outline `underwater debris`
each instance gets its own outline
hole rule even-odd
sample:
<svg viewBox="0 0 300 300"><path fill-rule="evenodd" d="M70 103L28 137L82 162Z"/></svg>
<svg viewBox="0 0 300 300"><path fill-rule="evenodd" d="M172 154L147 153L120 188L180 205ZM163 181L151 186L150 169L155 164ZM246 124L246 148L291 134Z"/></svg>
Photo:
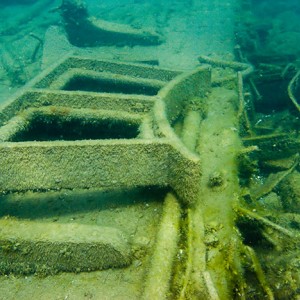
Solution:
<svg viewBox="0 0 300 300"><path fill-rule="evenodd" d="M300 183L300 174L296 169L296 171L290 174L280 183L279 190L279 196L280 194L282 200L282 204L286 212L289 212L300 213L300 187L299 189Z"/></svg>
<svg viewBox="0 0 300 300"><path fill-rule="evenodd" d="M253 134L252 123L251 125L249 114L250 110L253 115L253 110L254 110L252 105L250 105L250 109L245 100L244 91L243 80L243 76L241 71L238 71L238 77L237 75L238 85L238 93L239 101L238 118L241 136L245 135L246 134L250 136L254 135Z"/></svg>
<svg viewBox="0 0 300 300"><path fill-rule="evenodd" d="M24 64L20 62L20 61L8 47L4 45L0 45L0 51L1 57L0 61L4 70L5 70L8 78L9 79L12 86L20 86L24 84L28 79L28 75L26 71Z"/></svg>
<svg viewBox="0 0 300 300"><path fill-rule="evenodd" d="M300 70L299 70L294 77L293 77L288 86L288 94L293 103L299 112L300 112L300 106L298 100L296 99L295 92L296 87L298 87L299 90L299 82L300 74Z"/></svg>
<svg viewBox="0 0 300 300"><path fill-rule="evenodd" d="M293 133L287 134L289 133L273 133L275 134L258 135L251 137L244 137L243 142L246 147L254 146L258 147L259 151L254 152L255 157L261 160L272 160L285 158L297 154L299 151L300 141L298 137Z"/></svg>
<svg viewBox="0 0 300 300"><path fill-rule="evenodd" d="M173 144L174 134L163 109L154 109L155 129L164 133L164 138L154 137L151 141L138 138L138 127L151 106L161 101L167 103L166 109L177 115L181 108L170 101L174 89L178 90L188 82L191 87L188 94L183 91L176 96L176 100L179 104L184 98L200 96L209 88L210 74L208 67L200 68L173 80L169 87L160 89L160 99L155 95L127 95L123 92L129 90L132 82L138 83L147 90L147 85L154 82L157 87L167 86L168 82L179 73L147 66L102 61L73 57L68 57L46 71L43 76L32 82L32 89L16 97L3 108L3 122L8 118L6 125L1 128L0 135L3 141L12 142L16 147L7 147L2 143L0 151L6 152L0 158L6 160L1 163L1 167L10 169L5 179L1 176L0 185L2 190L47 190L83 188L102 188L115 188L124 186L173 186L180 198L192 203L198 193L197 182L193 183L188 177L196 178L200 176L198 157L186 151L180 142L178 148ZM96 74L107 77L110 70L110 80L122 88L120 93L98 93L87 91L83 88L78 91L65 91L56 83L60 81L67 82L72 77L64 76L73 68L81 68L84 72L93 71L86 76L87 83ZM80 134L80 128L88 128L84 123L93 127L98 126L98 134L93 140L88 130L83 130L86 134ZM45 147L36 147L39 141L45 141L36 124L42 125L44 133L51 133L46 140ZM74 137L68 138L71 129L67 126L73 120L80 120L75 127ZM23 118L8 120L20 111L21 104ZM194 82L203 79L203 84L200 88ZM104 128L104 133L99 137L99 126ZM25 145L18 142L27 140L31 136L30 142ZM65 177L58 184L53 178ZM101 138L107 136L110 143L104 142ZM17 171L19 179L11 173ZM186 172L179 172L184 165ZM45 160L45 155L50 155L49 160ZM151 136L147 132L140 136ZM49 89L41 91L40 87ZM64 144L69 138L68 146ZM25 160L21 157L29 155ZM121 172L122 164L125 169ZM80 176L84 171L85 177ZM106 160L102 159L109 154ZM189 183L186 189L185 183ZM119 131L119 135L114 134ZM91 177L87 178L88 173Z"/></svg>
<svg viewBox="0 0 300 300"><path fill-rule="evenodd" d="M291 231L285 228L284 228L277 224L261 216L257 213L253 211L248 210L247 208L241 207L237 207L236 210L239 215L244 216L245 216L251 220L255 220L262 224L263 225L272 229L284 235L289 238L296 240L299 236L295 234Z"/></svg>
<svg viewBox="0 0 300 300"><path fill-rule="evenodd" d="M254 186L250 191L251 197L254 201L264 196L269 193L273 190L290 174L294 171L299 164L299 155L295 155L297 156L294 159L294 163L288 170L270 174L263 185L258 187L259 186Z"/></svg>
<svg viewBox="0 0 300 300"><path fill-rule="evenodd" d="M37 58L37 54L39 50L43 47L44 42L42 38L41 38L35 34L34 33L30 33L29 36L33 38L37 41L37 43L35 47L31 56L31 62L35 62Z"/></svg>
<svg viewBox="0 0 300 300"><path fill-rule="evenodd" d="M246 254L250 257L252 264L253 269L256 274L257 278L259 281L269 300L273 300L274 299L274 295L270 287L267 282L264 272L258 259L255 252L251 247L247 246L245 246L246 252Z"/></svg>
<svg viewBox="0 0 300 300"><path fill-rule="evenodd" d="M233 74L219 79L213 80L212 85L213 86L219 86L227 82L232 81L236 81L237 76L236 72L240 72L242 76L242 78L246 78L251 74L253 73L254 69L252 65L250 64L233 61L227 61L216 59L203 55L202 55L198 57L198 61L201 63L208 64L214 67L227 68L228 68L235 71Z"/></svg>
<svg viewBox="0 0 300 300"><path fill-rule="evenodd" d="M135 64L119 63L79 57L67 57L45 71L30 83L26 89L2 107L0 135L0 170L4 174L0 179L0 190L8 197L14 197L14 193L30 190L40 191L100 188L105 191L112 189L161 187L171 189L176 196L170 193L166 197L156 241L152 248L154 255L146 262L143 255L150 249L144 245L153 242L148 239L141 239L144 249L139 249L139 244L133 246L137 251L129 257L138 259L128 266L132 273L143 270L145 285L137 287L144 298L157 298L177 297L181 299L223 299L237 297L246 300L252 288L256 293L272 299L272 293L276 298L276 291L269 280L259 249L248 249L243 243L243 236L239 230L239 219L254 225L254 232L259 231L259 237L269 246L268 251L279 251L298 238L293 229L288 229L241 206L240 196L241 190L238 178L238 156L249 156L244 165L249 164L247 171L255 172L255 164L251 165L251 159L259 151L255 143L249 143L249 147L244 148L238 127L240 103L239 93L243 93L243 86L236 83L229 87L211 87L211 69L206 66L184 73ZM52 135L41 141L38 135L32 135L32 128L38 128L42 131L50 130ZM107 90L101 90L102 82L115 82ZM102 134L94 137L86 133L95 129ZM298 218L288 219L294 227L298 227ZM69 140L67 134L72 126L76 132ZM80 120L69 128L65 125L75 120ZM149 87L154 88L155 93L148 93ZM11 251L10 245L5 245L5 251ZM28 134L32 139L20 139ZM75 90L72 80L79 84ZM139 93L130 93L138 87ZM115 131L122 135L116 138ZM62 249L63 254L70 252ZM253 281L253 272L257 278ZM249 264L251 271L246 270ZM74 272L82 272L81 268Z"/></svg>
<svg viewBox="0 0 300 300"><path fill-rule="evenodd" d="M255 97L255 100L259 100L263 97L262 96L258 90L256 85L252 78L249 78L248 83L249 81L249 86L250 86L253 93ZM249 63L242 52L240 45L236 45L234 49L237 56L239 60L243 63Z"/></svg>
<svg viewBox="0 0 300 300"><path fill-rule="evenodd" d="M0 221L1 227L0 250L1 259L0 264L0 274L21 274L26 275L34 273L45 275L54 274L61 272L79 272L103 269L126 267L131 263L131 250L127 241L124 237L124 233L115 228L85 225L79 224L65 224L27 221L8 218L2 218Z"/></svg>
<svg viewBox="0 0 300 300"><path fill-rule="evenodd" d="M120 45L118 46L127 45L146 45L144 46L161 44L163 41L162 37L157 33L144 30L136 29L128 25L120 24L109 22L89 16L84 2L80 0L63 0L62 4L60 8L62 17L64 22L64 26L70 42L72 44L79 47L88 47L106 45Z"/></svg>
<svg viewBox="0 0 300 300"><path fill-rule="evenodd" d="M251 210L243 207L236 207L237 215L237 225L242 235L247 246L244 247L245 254L252 261L250 267L254 271L261 286L270 299L286 299L282 295L295 295L298 293L297 288L299 286L298 265L297 261L298 257L297 250L299 247L300 237L299 233L294 228L288 229L270 220L282 223L284 218L291 221L295 220L295 215L291 214L287 217L277 214L272 214L268 211L263 212L265 217L261 215L254 209ZM289 276L290 272L294 272L295 276ZM292 259L294 263L290 263ZM252 281L250 279L249 285Z"/></svg>
<svg viewBox="0 0 300 300"><path fill-rule="evenodd" d="M163 215L159 231L156 238L156 243L151 264L148 271L142 298L146 300L151 299L166 299L166 295L169 293L171 282L172 271L173 265L177 251L179 237L180 223L180 215L181 213L179 203L175 196L169 193L164 200Z"/></svg>
<svg viewBox="0 0 300 300"><path fill-rule="evenodd" d="M261 163L263 169L274 171L283 171L289 169L294 164L295 158L294 156L290 156L285 158L273 160L266 160L262 162Z"/></svg>

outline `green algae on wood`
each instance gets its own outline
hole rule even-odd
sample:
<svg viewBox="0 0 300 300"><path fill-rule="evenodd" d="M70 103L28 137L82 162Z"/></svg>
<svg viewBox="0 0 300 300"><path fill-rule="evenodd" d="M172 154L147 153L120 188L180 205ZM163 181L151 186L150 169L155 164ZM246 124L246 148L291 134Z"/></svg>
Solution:
<svg viewBox="0 0 300 300"><path fill-rule="evenodd" d="M0 243L1 260L0 265L0 274L7 274L13 273L20 274L40 273L44 275L49 274L54 274L60 272L81 272L86 271L101 270L109 268L118 268L128 266L131 262L131 250L128 242L121 231L115 228L85 225L79 224L43 223L8 218L0 219L1 234Z"/></svg>

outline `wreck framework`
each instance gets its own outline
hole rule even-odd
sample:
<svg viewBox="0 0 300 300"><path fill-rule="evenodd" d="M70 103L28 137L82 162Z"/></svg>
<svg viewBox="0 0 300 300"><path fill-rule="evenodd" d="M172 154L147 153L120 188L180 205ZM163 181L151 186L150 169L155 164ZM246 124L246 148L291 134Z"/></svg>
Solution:
<svg viewBox="0 0 300 300"><path fill-rule="evenodd" d="M145 282L140 291L144 299L164 299L175 297L182 299L246 299L247 289L255 284L246 280L249 269L255 274L258 293L270 299L275 298L254 250L249 245L245 245L235 223L238 218L247 218L258 222L291 240L298 238L295 234L241 207L241 191L239 186L237 157L242 153L246 153L239 133L241 128L250 128L244 105L242 79L248 66L235 64L229 76L220 80L211 79L211 66L203 65L188 73L184 73L136 64L111 62L79 57L66 57L39 75L1 108L0 147L0 189L3 197L30 190L39 193L62 190L85 190L94 189L109 190L148 187L160 187L168 190L164 201L161 221L151 255L144 273ZM1 227L1 255L0 270L2 274L16 273L20 274L41 273L47 275L59 272L77 272L101 270L128 266L132 263L131 246L121 232L112 228L91 228L87 226L70 224L47 224L43 233L36 229L35 236L19 234L19 228L25 228L28 233L36 225L27 220L17 220L4 217ZM61 240L50 233L64 230L65 234ZM93 238L86 239L94 230L99 231ZM76 242L73 236L80 233Z"/></svg>

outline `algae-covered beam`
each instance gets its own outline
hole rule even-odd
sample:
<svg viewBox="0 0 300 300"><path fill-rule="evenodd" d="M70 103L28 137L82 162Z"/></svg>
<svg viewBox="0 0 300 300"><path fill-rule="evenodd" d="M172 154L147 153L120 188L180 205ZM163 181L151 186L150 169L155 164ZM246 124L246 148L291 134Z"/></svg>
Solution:
<svg viewBox="0 0 300 300"><path fill-rule="evenodd" d="M166 140L162 139L145 140L133 139L106 140L57 141L47 142L5 142L0 144L0 191L7 192L33 190L85 189L96 188L109 189L127 187L158 186L167 186L172 187L183 202L190 203L197 197L198 190L192 180L199 172L199 160L191 160L178 150ZM188 168L187 172L178 173L184 167Z"/></svg>
<svg viewBox="0 0 300 300"><path fill-rule="evenodd" d="M173 266L176 256L178 243L180 234L180 208L176 198L172 194L168 194L165 200L162 220L156 241L156 245L149 270L146 280L142 298L146 300L151 299L167 299L170 292L170 288Z"/></svg>
<svg viewBox="0 0 300 300"><path fill-rule="evenodd" d="M9 218L0 220L1 233L0 244L0 253L1 257L0 274L24 274L37 273L45 275L68 271L77 272L125 267L131 263L131 251L128 241L124 237L124 233L118 229L110 227L106 227L77 224L41 223L24 220L20 221Z"/></svg>
<svg viewBox="0 0 300 300"><path fill-rule="evenodd" d="M250 219L252 219L260 223L265 226L270 228L282 234L287 237L291 238L294 240L298 239L298 236L291 231L287 229L282 227L279 225L256 213L245 208L240 207L236 207L236 209L237 213L241 216L245 216Z"/></svg>
<svg viewBox="0 0 300 300"><path fill-rule="evenodd" d="M257 257L255 251L250 247L245 245L246 253L249 257L252 263L252 267L256 275L258 280L266 295L265 296L267 299L272 300L274 299L274 296L272 291L267 281L264 273L260 263Z"/></svg>
<svg viewBox="0 0 300 300"><path fill-rule="evenodd" d="M238 101L238 96L236 92L222 87L213 89L207 100L207 117L201 122L196 150L200 157L202 175L198 184L201 191L200 198L195 202L194 208L202 212L204 228L204 233L195 231L194 235L198 234L198 240L204 235L204 240L206 251L204 254L206 266L203 272L206 289L209 297L197 296L191 299L230 299L234 298L234 293L243 294L242 285L243 269L242 269L240 253L240 238L237 234L234 225L235 214L232 208L237 200L240 190L239 184L237 178L237 168L236 157L242 147L240 138L236 128L238 121L237 107ZM194 270L203 270L203 262L195 256L202 253L194 253L193 266ZM194 274L195 282L195 293L197 285L196 277ZM201 285L200 277L198 285Z"/></svg>
<svg viewBox="0 0 300 300"><path fill-rule="evenodd" d="M294 164L287 170L275 173L271 173L268 177L263 185L257 186L255 185L251 190L251 197L254 201L266 195L276 188L288 175L292 173L299 164L299 155L297 154L294 160Z"/></svg>
<svg viewBox="0 0 300 300"><path fill-rule="evenodd" d="M63 0L61 7L61 13L64 25L66 31L70 42L74 45L80 47L85 47L107 45L156 45L162 43L162 38L158 33L136 29L128 25L118 24L109 22L89 16L85 3L80 0Z"/></svg>
<svg viewBox="0 0 300 300"><path fill-rule="evenodd" d="M243 142L246 147L255 146L260 150L255 152L255 157L261 160L268 160L272 159L272 160L284 158L294 155L299 152L300 142L298 137L292 133L275 133L275 134L255 136L251 137L243 138Z"/></svg>

